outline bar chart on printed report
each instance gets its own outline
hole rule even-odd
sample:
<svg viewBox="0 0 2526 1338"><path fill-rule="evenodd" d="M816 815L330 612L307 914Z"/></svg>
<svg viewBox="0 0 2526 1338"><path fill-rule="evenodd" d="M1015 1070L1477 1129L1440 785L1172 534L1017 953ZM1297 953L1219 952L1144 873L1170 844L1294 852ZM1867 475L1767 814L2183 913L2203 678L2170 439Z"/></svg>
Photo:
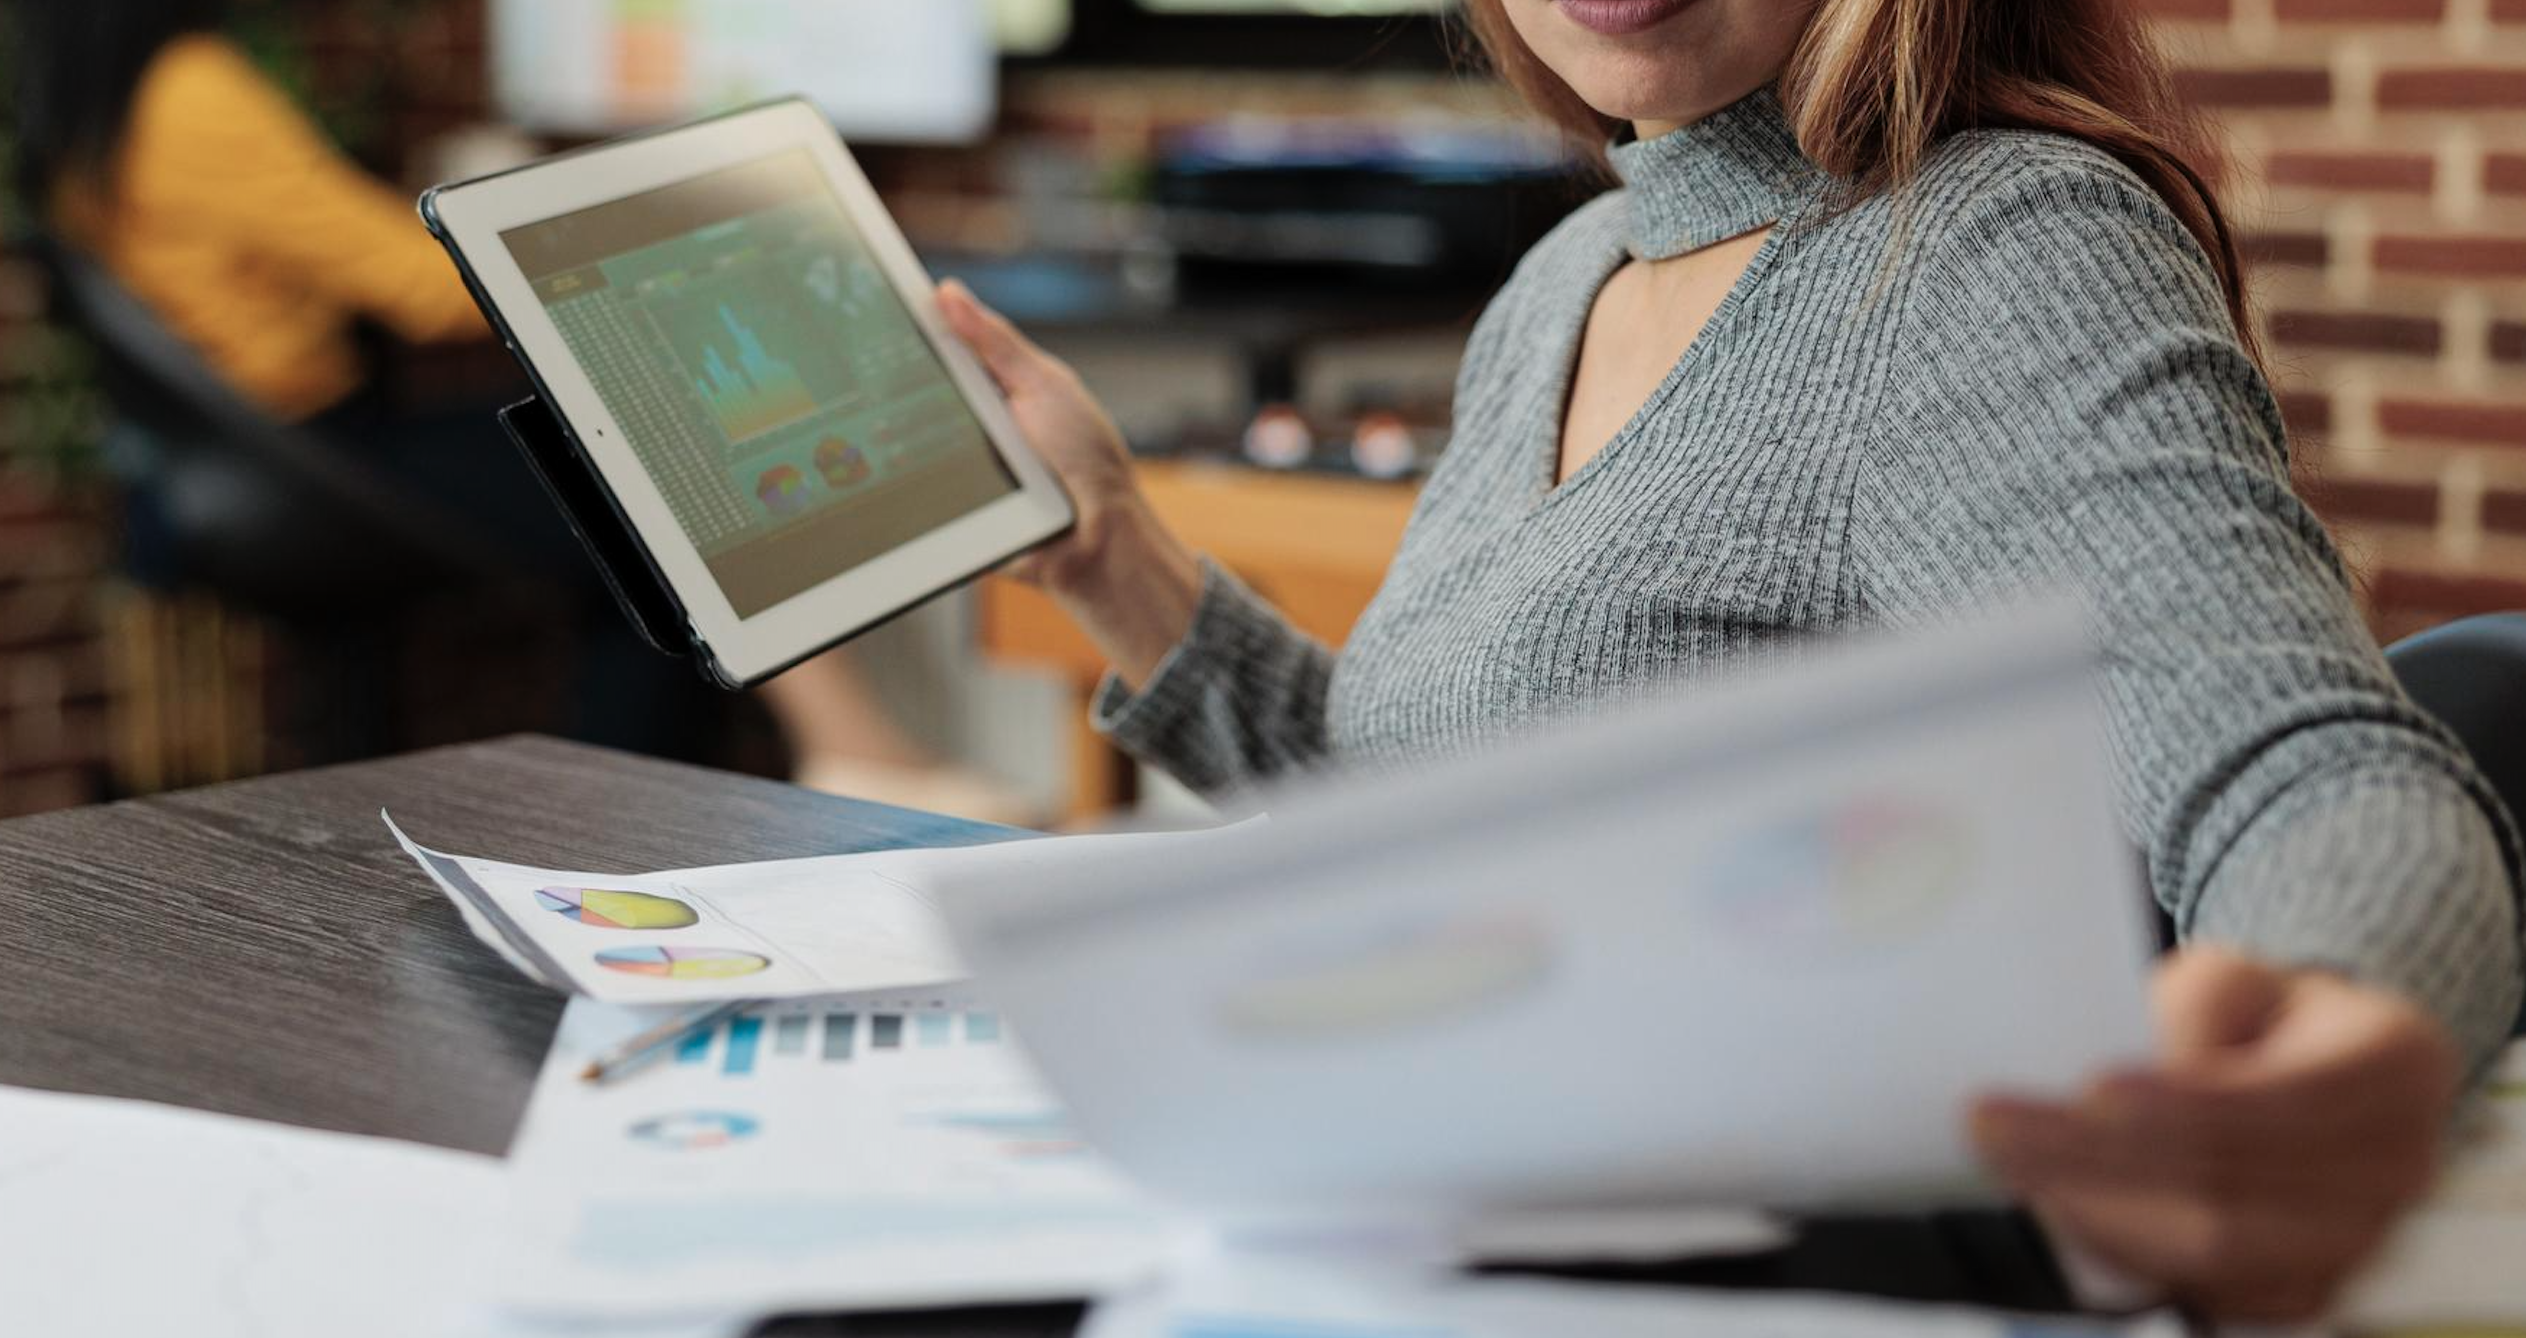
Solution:
<svg viewBox="0 0 2526 1338"><path fill-rule="evenodd" d="M644 1295L760 1294L796 1284L800 1299L832 1304L904 1297L938 1285L1013 1296L1065 1295L1139 1266L1160 1246L1164 1223L1079 1137L1062 1105L1034 1074L1013 1033L987 1005L954 993L806 998L756 1006L691 1035L645 1067L600 1086L577 1079L586 1060L657 1020L656 1012L573 1002L510 1160L529 1185L518 1221L523 1294L530 1300L632 1300Z"/></svg>

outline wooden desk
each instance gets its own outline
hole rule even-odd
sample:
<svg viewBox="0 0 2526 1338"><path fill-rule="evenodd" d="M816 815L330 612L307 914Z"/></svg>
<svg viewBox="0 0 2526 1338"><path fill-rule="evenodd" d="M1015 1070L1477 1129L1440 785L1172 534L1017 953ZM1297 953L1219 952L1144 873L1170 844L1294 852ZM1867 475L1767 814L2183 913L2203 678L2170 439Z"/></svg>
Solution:
<svg viewBox="0 0 2526 1338"><path fill-rule="evenodd" d="M560 868L639 870L991 839L1000 830L547 739L521 738L0 823L0 922L9 926L8 966L0 976L0 1084L123 1097L494 1154L505 1151L561 1010L561 998L524 980L466 932L456 913L394 845L376 815L388 807L417 839L457 851ZM1853 1291L2041 1310L2056 1283L2010 1220L1974 1224L1955 1216L1812 1223L1798 1248L1770 1256L1562 1271L1639 1282ZM1080 1313L1074 1305L778 1323L766 1332L989 1338L1070 1334Z"/></svg>
<svg viewBox="0 0 2526 1338"><path fill-rule="evenodd" d="M640 870L987 839L994 829L546 739L520 738L0 823L0 920L10 925L10 966L0 977L0 1083L159 1101L242 1116L498 1154L504 1152L561 1009L561 997L526 981L476 942L382 827L377 812L388 807L416 838L452 849L553 867Z"/></svg>
<svg viewBox="0 0 2526 1338"><path fill-rule="evenodd" d="M1191 545L1231 569L1311 636L1338 647L1376 593L1398 547L1418 491L1411 485L1316 474L1277 473L1233 464L1158 461L1139 465L1140 482L1161 516ZM990 578L981 586L981 645L996 661L1055 671L1070 689L1069 714L1074 724L1070 816L1091 819L1129 801L1131 768L1087 723L1091 697L1107 666L1084 635L1043 594L1003 578Z"/></svg>

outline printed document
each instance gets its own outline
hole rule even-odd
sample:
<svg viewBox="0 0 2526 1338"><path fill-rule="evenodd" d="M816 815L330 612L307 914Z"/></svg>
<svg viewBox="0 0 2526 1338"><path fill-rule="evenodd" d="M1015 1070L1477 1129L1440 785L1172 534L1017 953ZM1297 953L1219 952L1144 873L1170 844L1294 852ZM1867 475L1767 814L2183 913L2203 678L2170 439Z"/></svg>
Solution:
<svg viewBox="0 0 2526 1338"><path fill-rule="evenodd" d="M1965 1137L1968 1103L1985 1092L2066 1093L2096 1073L2149 1055L2144 984L2155 946L2134 858L2115 822L2088 653L2074 624L2045 617L1825 652L1740 687L1706 688L1426 770L1362 776L1276 798L1269 827L1224 830L1172 851L1124 851L1022 880L944 872L935 883L959 944L1089 1138L1145 1187L1216 1213L1344 1210L1450 1216L1472 1207L1660 1202L1804 1207L1953 1202L1989 1195Z"/></svg>
<svg viewBox="0 0 2526 1338"><path fill-rule="evenodd" d="M510 1157L516 1186L500 1293L522 1314L577 1317L837 1310L1085 1298L1147 1274L1177 1227L1081 1142L1058 1099L1038 1081L1002 1017L967 991L938 990L789 1000L759 1005L698 1034L667 1057L599 1086L579 1079L586 1062L678 1010L619 1008L573 999Z"/></svg>
<svg viewBox="0 0 2526 1338"><path fill-rule="evenodd" d="M1201 839L1201 833L1023 839L972 847L885 851L642 874L606 874L535 868L439 852L417 844L388 817L385 822L400 844L458 909L473 932L524 974L551 987L608 1003L637 1005L784 998L846 991L933 986L965 975L928 889L932 879L952 871L1020 884L1050 867L1094 863L1113 851Z"/></svg>

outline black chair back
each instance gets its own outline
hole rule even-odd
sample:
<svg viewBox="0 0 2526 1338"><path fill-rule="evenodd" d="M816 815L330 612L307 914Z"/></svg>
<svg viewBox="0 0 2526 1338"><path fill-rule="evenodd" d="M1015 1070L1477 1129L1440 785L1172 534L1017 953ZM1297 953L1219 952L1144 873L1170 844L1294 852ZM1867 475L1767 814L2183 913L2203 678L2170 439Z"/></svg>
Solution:
<svg viewBox="0 0 2526 1338"><path fill-rule="evenodd" d="M36 238L29 247L46 273L55 311L93 346L101 389L126 434L140 439L124 482L152 498L170 561L185 583L209 589L236 605L287 621L333 624L385 611L415 596L494 581L510 566L462 525L359 463L353 454L307 430L278 422L247 401L96 261L56 238Z"/></svg>
<svg viewBox="0 0 2526 1338"><path fill-rule="evenodd" d="M2513 816L2526 817L2526 611L2479 616L2457 621L2405 639L2387 650L2388 661L2405 689L2421 707L2440 719L2463 741L2481 772ZM2526 1013L2521 1013L2517 1031L2526 1037Z"/></svg>

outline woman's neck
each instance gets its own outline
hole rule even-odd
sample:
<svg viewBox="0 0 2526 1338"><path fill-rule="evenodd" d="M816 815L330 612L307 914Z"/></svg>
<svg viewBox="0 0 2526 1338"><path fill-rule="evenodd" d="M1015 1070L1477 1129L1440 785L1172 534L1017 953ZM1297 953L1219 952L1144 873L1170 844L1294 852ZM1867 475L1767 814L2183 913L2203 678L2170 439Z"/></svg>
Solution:
<svg viewBox="0 0 2526 1338"><path fill-rule="evenodd" d="M1630 122L1634 141L1646 142L1703 120L1742 101L1773 81L1768 79L1762 82L1739 90L1708 104L1692 114L1671 118L1635 119Z"/></svg>

